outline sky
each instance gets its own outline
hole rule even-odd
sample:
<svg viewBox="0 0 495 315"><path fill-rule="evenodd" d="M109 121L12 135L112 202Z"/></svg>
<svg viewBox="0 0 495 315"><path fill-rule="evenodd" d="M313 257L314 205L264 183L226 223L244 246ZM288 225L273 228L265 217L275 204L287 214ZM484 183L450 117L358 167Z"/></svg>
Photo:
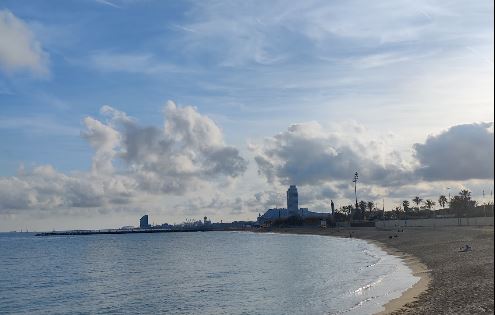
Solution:
<svg viewBox="0 0 495 315"><path fill-rule="evenodd" d="M148 0L0 1L0 231L88 228L116 228L127 225L137 225L139 217L149 213L151 223L175 223L207 216L214 221L253 220L268 208L285 206L285 192L291 183L299 186L300 206L327 212L332 199L338 207L354 203L353 175L359 172L358 197L389 210L416 196L436 201L440 195L456 194L467 188L480 203L490 201L494 178L494 24L493 1L155 1Z"/></svg>

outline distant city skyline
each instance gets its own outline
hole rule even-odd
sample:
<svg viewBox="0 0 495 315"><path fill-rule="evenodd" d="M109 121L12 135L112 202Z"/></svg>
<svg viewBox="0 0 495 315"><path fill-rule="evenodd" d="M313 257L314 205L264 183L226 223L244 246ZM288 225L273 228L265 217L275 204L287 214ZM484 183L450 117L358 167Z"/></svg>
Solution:
<svg viewBox="0 0 495 315"><path fill-rule="evenodd" d="M188 218L210 218L215 221L254 220L259 212L285 206L287 186L297 185L300 203L312 209L330 209L331 199L337 207L355 203L353 178L359 172L358 199L385 205L386 211L416 196L433 199L468 188L476 201L490 200L494 177L493 1L419 1L400 3L393 1L305 1L300 3L251 1L243 4L226 1L177 2L117 0L69 2L7 1L0 3L0 231L119 227L132 224L145 212L159 222L179 223Z"/></svg>

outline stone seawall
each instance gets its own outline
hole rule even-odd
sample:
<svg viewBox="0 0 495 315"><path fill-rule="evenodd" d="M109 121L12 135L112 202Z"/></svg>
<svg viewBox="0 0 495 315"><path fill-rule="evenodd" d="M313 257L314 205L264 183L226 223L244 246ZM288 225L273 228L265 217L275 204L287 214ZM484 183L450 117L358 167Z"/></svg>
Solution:
<svg viewBox="0 0 495 315"><path fill-rule="evenodd" d="M443 218L421 219L395 220L375 221L375 226L378 228L410 227L425 227L458 226L494 226L494 217L474 217L470 218Z"/></svg>

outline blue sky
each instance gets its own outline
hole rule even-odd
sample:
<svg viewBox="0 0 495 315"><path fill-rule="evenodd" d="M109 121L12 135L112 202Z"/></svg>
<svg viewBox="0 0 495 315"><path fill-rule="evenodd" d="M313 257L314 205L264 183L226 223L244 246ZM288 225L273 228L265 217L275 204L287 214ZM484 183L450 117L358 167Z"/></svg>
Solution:
<svg viewBox="0 0 495 315"><path fill-rule="evenodd" d="M177 193L166 190L161 194L147 190L140 184L133 185L130 202L116 204L109 201L86 207L75 207L74 202L52 194L46 203L8 201L0 210L10 222L0 228L17 227L24 213L34 213L43 218L62 213L67 226L77 226L71 216L92 213L105 213L108 225L118 225L139 215L128 209L151 209L157 220L178 221L188 215L186 208L208 213L225 219L248 218L270 203L254 196L281 194L289 180L301 180L302 190L312 191L315 185L327 192L306 201L312 206L323 208L330 197L344 204L348 196L338 174L330 172L316 184L303 180L297 167L309 162L307 172L318 166L319 157L306 162L303 154L300 161L282 153L295 138L307 144L332 147L334 156L346 151L343 144L366 147L380 160L382 173L398 169L410 175L425 165L414 148L415 143L426 144L428 135L448 140L449 127L469 125L475 129L461 128L472 135L493 137L493 125L479 125L493 121L493 3L488 1L308 1L300 2L274 1L161 1L101 0L97 1L3 1L0 6L0 176L8 186L19 179L19 193L31 191L41 201L41 189L19 175L19 166L30 174L37 168L50 165L61 177L95 171L95 155L98 150L112 157L116 173L123 176L144 165L120 157L131 148L116 140L111 154L107 144L95 143L84 133L98 123L86 120L88 116L117 131L116 137L129 144L124 122L99 111L106 105L131 117L136 126L164 129L164 122L177 125L187 117L207 128L205 143L227 151L234 148L246 163L245 171L215 174L215 186ZM488 176L462 174L451 179L447 176L416 178L404 185L404 198L387 188L388 176L375 179L370 175L365 199L407 198L418 193L437 195L446 185L470 188L477 191L493 186L493 168L487 167ZM167 110L180 121L167 119L165 105L170 100L178 105ZM194 144L189 157L209 153ZM226 180L230 193L216 193ZM493 144L486 154L488 162L493 161ZM126 213L123 220L116 219L115 211ZM204 172L195 179L205 182ZM177 135L167 134L168 139L178 139ZM375 167L367 160L359 164ZM290 128L294 124L302 124L300 128ZM45 223L32 223L42 228ZM194 113L185 109L194 106Z"/></svg>

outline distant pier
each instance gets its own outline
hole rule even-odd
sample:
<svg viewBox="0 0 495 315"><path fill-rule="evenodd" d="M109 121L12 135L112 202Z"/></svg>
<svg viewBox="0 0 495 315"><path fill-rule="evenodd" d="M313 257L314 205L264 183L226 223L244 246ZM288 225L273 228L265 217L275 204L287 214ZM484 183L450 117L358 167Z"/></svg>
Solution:
<svg viewBox="0 0 495 315"><path fill-rule="evenodd" d="M60 231L44 232L36 234L36 236L57 236L80 235L84 235L107 234L121 234L144 233L164 233L187 232L196 232L219 231L226 231L245 230L243 229L221 229L205 227L195 228L171 229L128 229L130 230L122 229L117 229L95 230L78 230Z"/></svg>

